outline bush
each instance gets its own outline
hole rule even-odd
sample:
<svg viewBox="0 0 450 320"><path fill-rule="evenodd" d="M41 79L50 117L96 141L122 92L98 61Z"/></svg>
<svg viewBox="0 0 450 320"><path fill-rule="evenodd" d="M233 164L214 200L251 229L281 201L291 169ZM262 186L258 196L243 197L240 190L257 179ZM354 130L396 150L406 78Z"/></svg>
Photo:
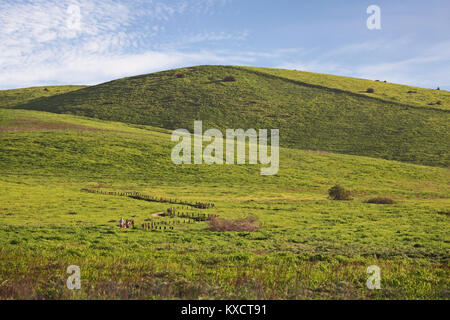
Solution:
<svg viewBox="0 0 450 320"><path fill-rule="evenodd" d="M336 185L331 188L328 191L329 196L334 200L351 200L351 192L338 185Z"/></svg>
<svg viewBox="0 0 450 320"><path fill-rule="evenodd" d="M373 93L376 91L372 88L369 88L365 91L368 93Z"/></svg>
<svg viewBox="0 0 450 320"><path fill-rule="evenodd" d="M176 78L184 78L185 77L184 73L178 73L174 76L176 76Z"/></svg>
<svg viewBox="0 0 450 320"><path fill-rule="evenodd" d="M395 201L393 199L385 197L376 197L374 198L369 199L365 202L369 203L376 204L395 204Z"/></svg>
<svg viewBox="0 0 450 320"><path fill-rule="evenodd" d="M226 76L223 80L225 82L232 82L236 81L236 78L234 76L230 75Z"/></svg>
<svg viewBox="0 0 450 320"><path fill-rule="evenodd" d="M222 232L227 231L238 231L242 232L244 231L251 232L256 231L260 229L260 223L255 216L251 216L241 219L231 220L223 218L218 217L214 217L209 220L209 230L212 231Z"/></svg>

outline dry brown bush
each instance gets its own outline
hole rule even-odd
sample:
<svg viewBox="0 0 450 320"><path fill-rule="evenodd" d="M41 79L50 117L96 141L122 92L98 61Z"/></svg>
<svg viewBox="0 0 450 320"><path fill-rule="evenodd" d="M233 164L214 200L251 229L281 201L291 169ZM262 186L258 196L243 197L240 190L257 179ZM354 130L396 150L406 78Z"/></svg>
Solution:
<svg viewBox="0 0 450 320"><path fill-rule="evenodd" d="M254 216L250 216L240 219L233 220L217 217L213 217L209 222L209 230L212 231L222 232L227 231L244 231L251 232L256 231L260 229L261 225L258 219Z"/></svg>

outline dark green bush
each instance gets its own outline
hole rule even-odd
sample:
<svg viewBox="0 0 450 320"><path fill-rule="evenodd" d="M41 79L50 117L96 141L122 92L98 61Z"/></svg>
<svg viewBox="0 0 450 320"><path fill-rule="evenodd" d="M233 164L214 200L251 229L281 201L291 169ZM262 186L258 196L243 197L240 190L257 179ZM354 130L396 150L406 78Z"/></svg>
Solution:
<svg viewBox="0 0 450 320"><path fill-rule="evenodd" d="M375 90L373 88L369 88L365 91L368 93L374 93Z"/></svg>
<svg viewBox="0 0 450 320"><path fill-rule="evenodd" d="M329 196L334 200L351 200L351 195L350 191L338 185L336 185L331 188L328 191Z"/></svg>
<svg viewBox="0 0 450 320"><path fill-rule="evenodd" d="M234 76L230 75L226 76L223 80L225 82L232 82L236 81L236 78Z"/></svg>
<svg viewBox="0 0 450 320"><path fill-rule="evenodd" d="M369 199L365 202L369 203L376 204L395 204L395 201L393 199L386 197L376 197L374 198Z"/></svg>

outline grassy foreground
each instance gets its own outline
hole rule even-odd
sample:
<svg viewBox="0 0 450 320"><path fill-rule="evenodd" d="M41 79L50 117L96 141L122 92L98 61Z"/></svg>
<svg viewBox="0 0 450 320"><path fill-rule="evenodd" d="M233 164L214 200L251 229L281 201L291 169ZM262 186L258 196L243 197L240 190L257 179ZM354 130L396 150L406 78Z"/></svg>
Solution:
<svg viewBox="0 0 450 320"><path fill-rule="evenodd" d="M261 176L256 165L210 165L174 166L169 158L173 144L167 130L35 111L0 109L0 294L0 298L59 299L127 298L164 299L180 298L205 299L304 299L308 298L405 299L446 299L450 298L449 255L450 244L449 197L450 172L447 168L429 167L379 159L322 152L282 148L280 152L280 170L277 176ZM152 221L172 221L178 219L151 216L172 206L184 211L200 211L165 203L149 202L123 197L86 193L82 188L110 191L136 191L155 196L216 203L216 208L201 210L225 218L257 217L263 226L256 232L216 232L208 230L207 222L176 224L174 230L142 230L141 223ZM82 290L74 291L66 289L66 268L70 265L81 266ZM327 191L336 182L352 191L353 201L333 201L328 198ZM381 290L368 290L366 268L374 264L381 268ZM376 196L386 196L396 200L394 205L367 204L365 200ZM117 227L119 218L135 219L138 229L122 230Z"/></svg>

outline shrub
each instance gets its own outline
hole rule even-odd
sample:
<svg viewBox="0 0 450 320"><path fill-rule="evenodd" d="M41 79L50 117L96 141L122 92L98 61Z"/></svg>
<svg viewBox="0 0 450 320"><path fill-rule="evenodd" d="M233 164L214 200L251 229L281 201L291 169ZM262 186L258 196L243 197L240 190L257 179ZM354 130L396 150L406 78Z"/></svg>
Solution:
<svg viewBox="0 0 450 320"><path fill-rule="evenodd" d="M176 78L184 78L185 76L185 74L183 73L178 73L174 76L176 76Z"/></svg>
<svg viewBox="0 0 450 320"><path fill-rule="evenodd" d="M329 196L334 200L351 200L351 192L338 185L336 185L331 188L328 191Z"/></svg>
<svg viewBox="0 0 450 320"><path fill-rule="evenodd" d="M260 223L258 219L254 216L248 216L247 218L232 220L227 219L218 217L214 217L209 220L209 230L212 231L222 232L227 231L240 231L240 232L244 231L251 232L256 231L260 229Z"/></svg>
<svg viewBox="0 0 450 320"><path fill-rule="evenodd" d="M441 101L437 101L436 104L437 105L441 105L442 104Z"/></svg>
<svg viewBox="0 0 450 320"><path fill-rule="evenodd" d="M374 198L369 199L365 202L369 203L376 204L395 204L395 201L393 199L386 197L376 197Z"/></svg>
<svg viewBox="0 0 450 320"><path fill-rule="evenodd" d="M368 93L373 93L376 91L372 88L369 88L365 91Z"/></svg>
<svg viewBox="0 0 450 320"><path fill-rule="evenodd" d="M225 82L232 82L236 81L236 78L234 76L230 75L226 76L223 80Z"/></svg>

